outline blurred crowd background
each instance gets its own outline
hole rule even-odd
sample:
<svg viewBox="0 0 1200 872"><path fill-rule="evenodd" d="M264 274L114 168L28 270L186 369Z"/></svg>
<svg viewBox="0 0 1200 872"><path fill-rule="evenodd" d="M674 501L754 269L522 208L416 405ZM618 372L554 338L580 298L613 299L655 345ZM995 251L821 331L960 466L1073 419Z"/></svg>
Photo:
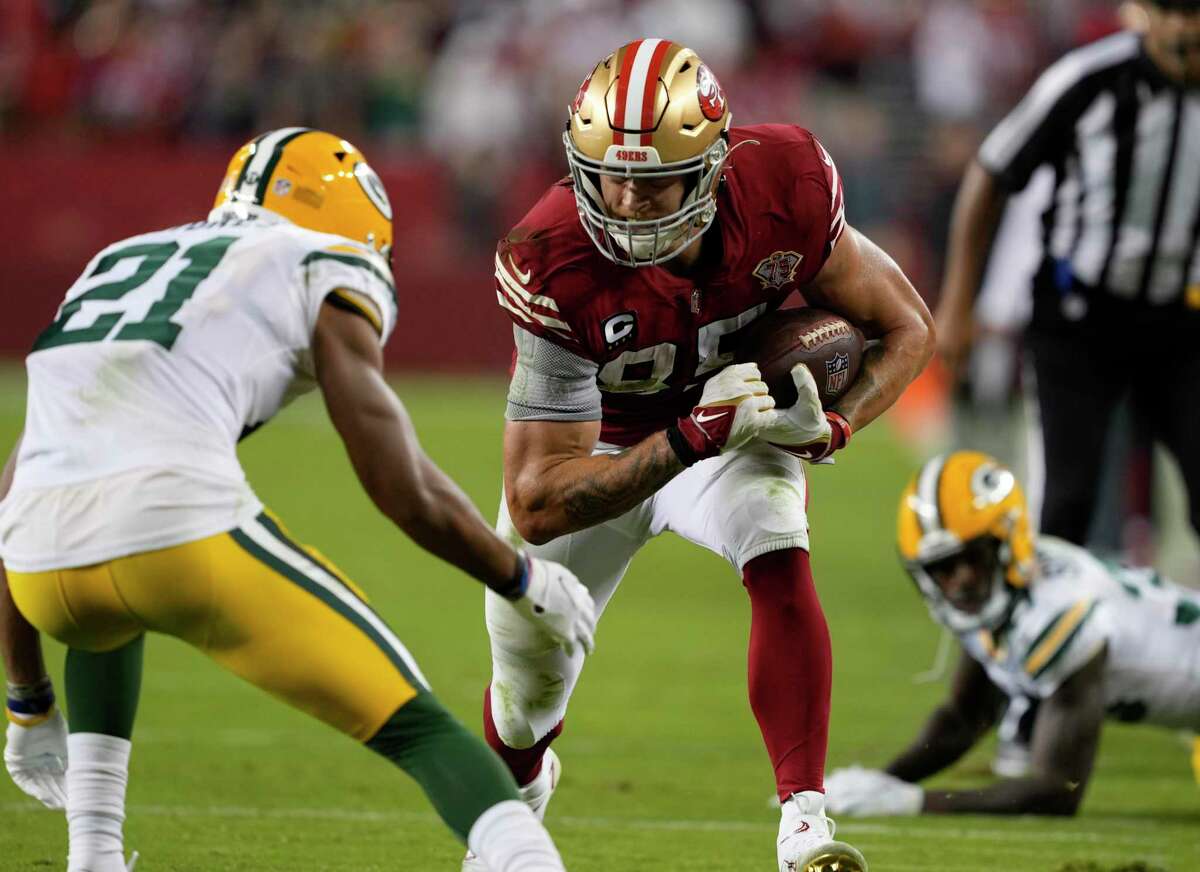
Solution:
<svg viewBox="0 0 1200 872"><path fill-rule="evenodd" d="M447 168L454 208L447 213L464 248L488 250L517 203L518 213L565 167L558 136L567 103L592 65L611 49L639 35L662 35L696 48L718 75L731 99L735 122L791 121L813 129L836 157L846 180L849 217L895 255L925 294L936 288L948 212L962 169L988 127L1014 103L1040 69L1067 49L1117 29L1117 3L1107 0L526 0L6 0L0 34L0 136L10 141L38 136L111 141L236 142L273 127L300 124L331 129L360 144L372 158L431 156Z"/></svg>
<svg viewBox="0 0 1200 872"><path fill-rule="evenodd" d="M10 207L0 212L0 235L18 244L0 247L0 268L10 289L0 329L0 355L22 355L90 254L117 238L202 216L215 192L225 162L238 144L267 129L301 124L335 131L362 147L388 186L396 213L395 267L403 314L387 352L390 365L414 369L502 370L511 359L511 337L490 289L492 247L566 168L560 138L568 103L593 65L615 47L640 36L663 36L695 48L718 76L730 99L735 123L794 122L815 131L837 161L845 183L848 220L892 253L930 305L935 305L951 208L963 170L989 128L1015 104L1041 70L1067 50L1116 31L1128 6L1113 0L241 0L5 0L0 6L0 183ZM980 303L981 337L968 380L952 391L935 363L898 406L892 421L926 450L949 441L985 447L1005 459L1020 461L1019 343L1028 276L1039 256L1037 183L1030 195L1012 204ZM1119 529L1122 513L1141 520L1151 513L1144 471L1124 485L1126 446L1117 446L1106 501L1112 529L1102 538L1131 552L1147 551ZM1129 469L1148 466L1144 447Z"/></svg>

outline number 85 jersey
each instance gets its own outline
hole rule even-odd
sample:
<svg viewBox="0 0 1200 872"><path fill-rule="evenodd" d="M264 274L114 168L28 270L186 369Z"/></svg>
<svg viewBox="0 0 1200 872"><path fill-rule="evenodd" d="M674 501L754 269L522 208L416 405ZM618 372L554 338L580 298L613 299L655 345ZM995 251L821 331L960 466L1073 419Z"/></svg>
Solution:
<svg viewBox="0 0 1200 872"><path fill-rule="evenodd" d="M286 402L316 386L310 343L324 300L368 317L384 343L397 320L394 285L388 263L369 246L299 227L268 212L221 207L204 221L126 239L98 252L69 291L52 324L37 339L26 361L28 388L25 429L11 493L0 506L0 556L11 569L32 572L92 564L133 553L179 544L235 528L262 510L237 462L237 440L270 419Z"/></svg>
<svg viewBox="0 0 1200 872"><path fill-rule="evenodd" d="M601 441L630 446L689 412L708 376L733 361L734 334L764 314L778 308L789 294L810 282L824 265L845 227L842 185L832 158L808 131L788 124L731 128L729 135L732 152L716 195L717 219L702 237L702 256L696 272L679 276L660 266L625 267L600 254L581 224L569 180L554 185L498 247L495 260L496 300L514 322L517 357L506 416L511 420L602 420Z"/></svg>

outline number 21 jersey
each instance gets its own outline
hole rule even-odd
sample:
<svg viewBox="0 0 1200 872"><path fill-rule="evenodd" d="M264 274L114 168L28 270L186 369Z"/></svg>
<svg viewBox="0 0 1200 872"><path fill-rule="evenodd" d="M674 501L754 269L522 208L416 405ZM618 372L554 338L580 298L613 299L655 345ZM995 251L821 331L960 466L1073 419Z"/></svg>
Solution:
<svg viewBox="0 0 1200 872"><path fill-rule="evenodd" d="M69 290L53 324L40 335L26 361L28 379L27 417L12 490L0 507L0 555L11 569L30 572L87 565L142 551L170 546L232 529L262 511L239 465L235 444L296 396L316 386L310 344L323 301L351 307L372 321L384 343L397 319L394 285L388 263L370 247L336 236L300 228L268 212L248 216L228 207L214 211L208 220L126 239L99 252Z"/></svg>

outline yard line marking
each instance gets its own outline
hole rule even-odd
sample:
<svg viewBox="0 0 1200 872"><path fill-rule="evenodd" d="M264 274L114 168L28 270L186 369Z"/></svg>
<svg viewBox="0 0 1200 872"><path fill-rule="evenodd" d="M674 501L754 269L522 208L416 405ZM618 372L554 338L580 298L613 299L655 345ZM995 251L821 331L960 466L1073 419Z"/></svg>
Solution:
<svg viewBox="0 0 1200 872"><path fill-rule="evenodd" d="M849 822L838 828L854 835L901 836L936 839L954 838L980 841L1029 843L1030 838L1065 844L1122 845L1145 848L1146 842L1143 825L1138 827L1140 834L1118 835L1109 829L1105 832L1030 829L944 828ZM357 821L362 822L389 822L438 823L440 819L431 812L332 808L264 808L228 805L203 806L147 804L128 807L129 816L202 816L206 817ZM630 829L660 831L775 832L777 825L774 821L703 820L686 820L576 816L553 816L553 825L591 829ZM12 812L41 812L44 808L31 802L0 803L0 809Z"/></svg>

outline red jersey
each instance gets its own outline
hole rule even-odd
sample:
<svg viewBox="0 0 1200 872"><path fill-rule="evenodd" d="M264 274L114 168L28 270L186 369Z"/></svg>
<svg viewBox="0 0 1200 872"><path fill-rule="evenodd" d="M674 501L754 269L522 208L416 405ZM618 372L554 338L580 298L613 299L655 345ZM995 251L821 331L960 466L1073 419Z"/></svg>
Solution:
<svg viewBox="0 0 1200 872"><path fill-rule="evenodd" d="M668 426L694 406L706 377L733 361L734 334L765 313L778 309L788 295L813 280L825 262L845 227L842 183L831 158L810 132L789 124L730 128L731 155L717 193L717 218L702 238L708 247L719 234L721 259L712 267L679 276L660 266L628 267L613 263L601 254L580 224L570 180L556 183L497 247L496 288L498 302L518 326L596 364L602 400L602 441L629 446Z"/></svg>

